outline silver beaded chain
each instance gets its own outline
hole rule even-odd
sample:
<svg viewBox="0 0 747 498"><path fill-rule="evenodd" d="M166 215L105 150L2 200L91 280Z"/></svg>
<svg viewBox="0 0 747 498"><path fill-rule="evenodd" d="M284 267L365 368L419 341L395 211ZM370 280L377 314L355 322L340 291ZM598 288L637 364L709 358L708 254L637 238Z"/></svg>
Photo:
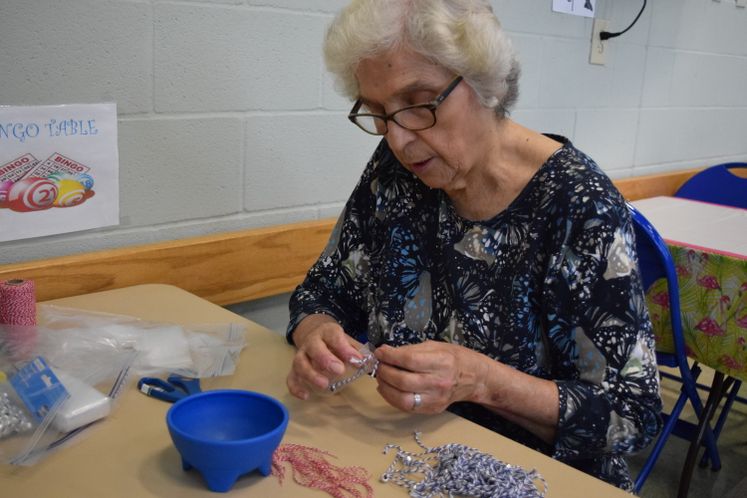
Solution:
<svg viewBox="0 0 747 498"><path fill-rule="evenodd" d="M353 358L348 361L357 369L350 375L330 383L327 389L332 392L337 392L352 382L356 380L364 374L367 374L375 378L379 363L372 351L373 347L369 344L365 344L358 352L363 356L361 359Z"/></svg>
<svg viewBox="0 0 747 498"><path fill-rule="evenodd" d="M410 452L395 444L387 444L384 449L384 454L393 449L398 450L395 458L379 479L383 482L390 482L408 489L410 497L419 498L452 497L457 496L503 498L541 498L546 495L548 488L546 481L536 470L527 471L523 468L505 463L489 455L464 445L454 443L432 448L427 447L422 443L419 432L415 432L414 436L417 443L424 451L417 453ZM543 486L541 492L537 486L538 481ZM423 476L417 480L413 476Z"/></svg>
<svg viewBox="0 0 747 498"><path fill-rule="evenodd" d="M0 392L0 439L13 434L25 432L32 429L33 425L29 418L25 415L24 411L11 400L7 392Z"/></svg>

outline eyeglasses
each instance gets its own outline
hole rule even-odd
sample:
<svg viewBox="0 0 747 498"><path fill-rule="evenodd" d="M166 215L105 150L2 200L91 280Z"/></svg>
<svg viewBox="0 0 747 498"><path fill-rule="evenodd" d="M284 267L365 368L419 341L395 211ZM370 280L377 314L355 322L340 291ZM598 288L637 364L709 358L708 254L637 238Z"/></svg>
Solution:
<svg viewBox="0 0 747 498"><path fill-rule="evenodd" d="M431 102L403 107L389 114L358 113L364 103L360 99L356 101L347 118L364 131L373 135L385 135L388 131L388 121L391 120L401 127L413 131L421 131L432 127L437 123L436 110L463 79L462 76L457 76L448 86L448 87Z"/></svg>

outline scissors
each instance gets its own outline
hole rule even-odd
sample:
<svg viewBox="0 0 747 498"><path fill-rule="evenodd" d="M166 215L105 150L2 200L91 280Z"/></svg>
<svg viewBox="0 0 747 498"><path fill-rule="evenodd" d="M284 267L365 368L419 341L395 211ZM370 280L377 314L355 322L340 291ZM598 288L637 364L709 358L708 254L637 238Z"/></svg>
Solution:
<svg viewBox="0 0 747 498"><path fill-rule="evenodd" d="M191 378L171 373L165 381L159 378L151 377L144 377L139 380L137 386L140 391L149 396L171 403L175 402L190 395L201 392L200 381L198 378Z"/></svg>

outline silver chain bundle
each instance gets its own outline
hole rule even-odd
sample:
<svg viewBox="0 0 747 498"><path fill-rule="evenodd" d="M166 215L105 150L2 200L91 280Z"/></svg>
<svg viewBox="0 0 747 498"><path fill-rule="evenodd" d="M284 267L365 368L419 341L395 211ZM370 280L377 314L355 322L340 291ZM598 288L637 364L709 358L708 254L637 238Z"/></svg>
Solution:
<svg viewBox="0 0 747 498"><path fill-rule="evenodd" d="M26 432L34 427L28 417L24 414L23 410L14 403L6 392L0 392L0 439L12 434Z"/></svg>
<svg viewBox="0 0 747 498"><path fill-rule="evenodd" d="M451 497L456 496L503 498L543 498L547 492L547 484L543 477L535 470L527 471L520 467L504 463L490 455L460 444L449 444L432 448L425 446L420 439L420 432L414 434L417 443L424 451L417 453L408 452L395 444L387 444L383 450L386 455L390 449L397 449L396 457L381 477L381 482L391 482L408 489L410 497L417 498ZM537 480L544 486L541 492L537 487ZM416 476L423 476L420 480L413 479Z"/></svg>
<svg viewBox="0 0 747 498"><path fill-rule="evenodd" d="M366 344L358 351L364 356L360 359L353 358L348 361L357 369L353 373L330 383L328 388L333 394L365 374L375 377L379 363L373 354L369 344Z"/></svg>

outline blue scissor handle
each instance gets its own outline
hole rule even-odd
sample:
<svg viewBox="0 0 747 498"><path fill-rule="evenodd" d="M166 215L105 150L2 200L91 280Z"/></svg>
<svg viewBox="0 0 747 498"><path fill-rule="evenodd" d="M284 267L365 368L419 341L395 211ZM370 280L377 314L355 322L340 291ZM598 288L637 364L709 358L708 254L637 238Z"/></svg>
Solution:
<svg viewBox="0 0 747 498"><path fill-rule="evenodd" d="M137 386L140 391L149 396L172 403L189 395L201 392L200 383L199 379L195 379L181 376L176 374L170 374L166 381L159 378L151 377L144 377L139 380Z"/></svg>
<svg viewBox="0 0 747 498"><path fill-rule="evenodd" d="M185 396L201 392L200 382L199 378L194 378L186 377L176 374L171 374L167 379L168 382L174 386L179 388L186 393Z"/></svg>

